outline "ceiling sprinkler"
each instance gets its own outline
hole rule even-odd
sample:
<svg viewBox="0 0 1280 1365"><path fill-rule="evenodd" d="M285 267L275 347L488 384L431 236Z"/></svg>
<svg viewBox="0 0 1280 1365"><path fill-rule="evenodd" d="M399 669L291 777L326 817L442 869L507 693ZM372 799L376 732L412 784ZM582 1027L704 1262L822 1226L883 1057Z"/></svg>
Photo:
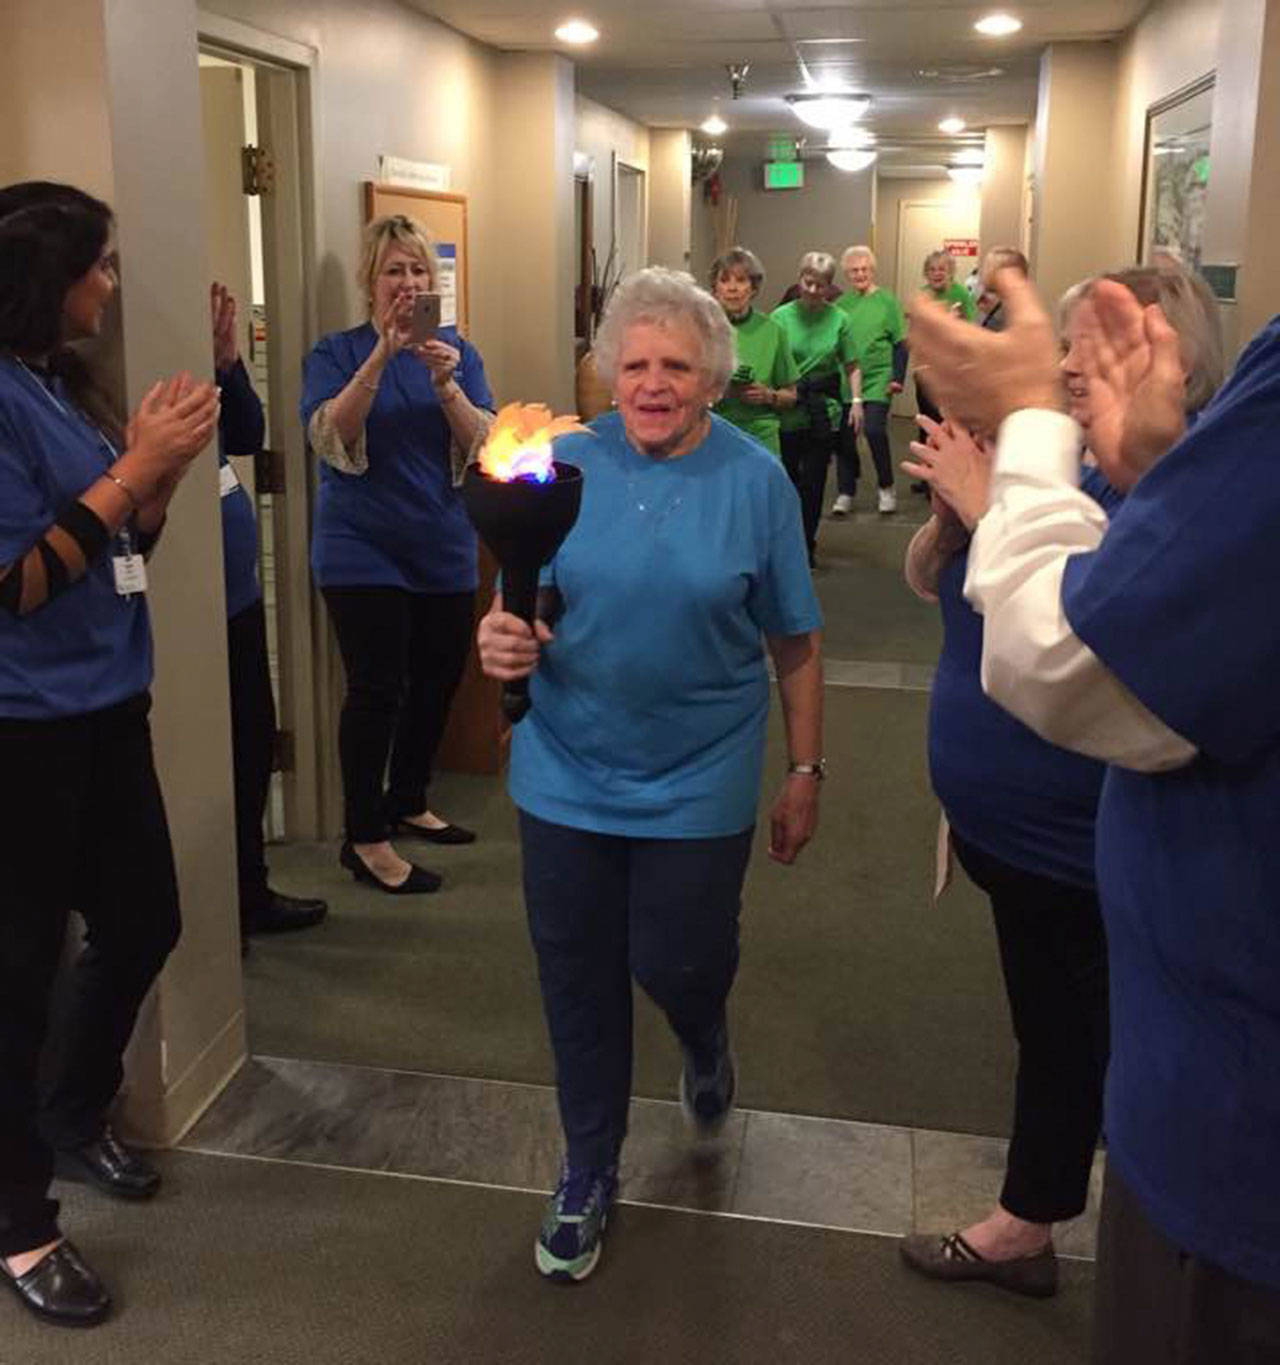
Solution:
<svg viewBox="0 0 1280 1365"><path fill-rule="evenodd" d="M742 87L750 70L750 63L745 62L738 64L727 64L726 68L731 82L731 98L737 100L740 96Z"/></svg>

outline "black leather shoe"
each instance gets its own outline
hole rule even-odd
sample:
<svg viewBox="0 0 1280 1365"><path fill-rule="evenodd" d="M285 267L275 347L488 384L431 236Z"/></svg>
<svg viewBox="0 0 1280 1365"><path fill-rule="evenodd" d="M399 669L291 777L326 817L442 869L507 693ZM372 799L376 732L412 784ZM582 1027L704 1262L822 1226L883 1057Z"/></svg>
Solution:
<svg viewBox="0 0 1280 1365"><path fill-rule="evenodd" d="M65 1240L22 1276L14 1276L0 1259L0 1275L13 1289L26 1308L44 1320L66 1326L88 1327L103 1322L111 1309L111 1300L103 1284L83 1260L71 1242Z"/></svg>
<svg viewBox="0 0 1280 1365"><path fill-rule="evenodd" d="M266 900L243 918L242 927L246 934L265 934L284 933L307 929L320 923L327 915L328 907L326 901L316 898L296 898L269 889Z"/></svg>
<svg viewBox="0 0 1280 1365"><path fill-rule="evenodd" d="M474 831L448 822L440 828L428 828L417 824L403 817L394 820L396 832L416 837L428 842L440 845L463 845L473 843L477 837Z"/></svg>
<svg viewBox="0 0 1280 1365"><path fill-rule="evenodd" d="M351 871L355 880L372 886L390 895L407 895L433 893L439 889L443 880L439 874L411 863L409 876L399 885L386 883L373 873L355 851L350 842L343 842L339 857L340 864Z"/></svg>
<svg viewBox="0 0 1280 1365"><path fill-rule="evenodd" d="M91 1183L114 1197L132 1200L144 1200L154 1196L162 1181L159 1172L126 1147L108 1126L98 1140L76 1149L61 1149L56 1154L56 1171L62 1177L83 1183Z"/></svg>

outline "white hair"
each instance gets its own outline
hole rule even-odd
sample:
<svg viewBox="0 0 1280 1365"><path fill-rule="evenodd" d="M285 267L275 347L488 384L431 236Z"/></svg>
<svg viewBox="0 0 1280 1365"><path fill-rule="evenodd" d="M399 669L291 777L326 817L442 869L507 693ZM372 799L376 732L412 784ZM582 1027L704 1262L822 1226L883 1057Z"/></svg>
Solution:
<svg viewBox="0 0 1280 1365"><path fill-rule="evenodd" d="M812 273L824 279L829 286L835 281L836 263L834 257L827 252L819 251L808 251L802 257L799 264L798 275Z"/></svg>
<svg viewBox="0 0 1280 1365"><path fill-rule="evenodd" d="M652 266L625 277L612 297L594 343L593 356L598 374L611 386L616 380L620 354L627 331L640 322L665 327L680 323L689 325L701 340L701 367L716 394L723 392L736 365L736 349L732 329L719 302L686 273Z"/></svg>
<svg viewBox="0 0 1280 1365"><path fill-rule="evenodd" d="M873 270L877 269L877 262L875 254L869 246L860 244L848 247L841 255L841 268L846 270L852 260L858 258L866 258L870 263Z"/></svg>

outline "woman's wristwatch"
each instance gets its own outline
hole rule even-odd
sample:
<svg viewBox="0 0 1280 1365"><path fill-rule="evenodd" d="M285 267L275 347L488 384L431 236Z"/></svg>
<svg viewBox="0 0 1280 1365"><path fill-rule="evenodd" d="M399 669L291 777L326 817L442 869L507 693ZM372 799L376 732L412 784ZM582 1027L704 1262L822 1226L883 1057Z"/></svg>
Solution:
<svg viewBox="0 0 1280 1365"><path fill-rule="evenodd" d="M826 775L826 760L821 758L813 762L798 763L793 761L788 767L788 774L812 777L819 781L824 780Z"/></svg>

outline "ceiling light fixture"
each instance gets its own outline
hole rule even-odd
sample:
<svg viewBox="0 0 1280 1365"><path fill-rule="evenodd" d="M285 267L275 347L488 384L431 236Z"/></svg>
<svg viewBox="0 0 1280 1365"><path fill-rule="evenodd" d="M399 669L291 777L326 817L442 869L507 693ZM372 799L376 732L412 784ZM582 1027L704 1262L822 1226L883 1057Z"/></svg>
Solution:
<svg viewBox="0 0 1280 1365"><path fill-rule="evenodd" d="M1022 30L1023 24L1021 20L1007 13L992 13L975 22L974 27L976 31L990 37L1007 37Z"/></svg>
<svg viewBox="0 0 1280 1365"><path fill-rule="evenodd" d="M827 139L829 149L840 150L864 150L875 146L875 137L872 131L864 127L847 126L831 130Z"/></svg>
<svg viewBox="0 0 1280 1365"><path fill-rule="evenodd" d="M728 131L728 124L717 114L713 114L700 124L701 131L710 136L717 137Z"/></svg>
<svg viewBox="0 0 1280 1365"><path fill-rule="evenodd" d="M859 119L865 114L871 103L871 97L867 95L806 94L802 95L788 95L786 99L793 111L802 122L811 127L824 130L829 130L842 127Z"/></svg>
<svg viewBox="0 0 1280 1365"><path fill-rule="evenodd" d="M972 166L983 167L985 160L984 148L974 146L958 150L952 157L952 165L959 167Z"/></svg>
<svg viewBox="0 0 1280 1365"><path fill-rule="evenodd" d="M839 149L827 152L827 161L836 168L844 172L858 172L868 168L877 160L877 152L872 150Z"/></svg>
<svg viewBox="0 0 1280 1365"><path fill-rule="evenodd" d="M953 182L965 185L975 186L980 184L984 176L984 168L980 166L959 166L949 168L947 174Z"/></svg>
<svg viewBox="0 0 1280 1365"><path fill-rule="evenodd" d="M964 132L966 128L966 124L964 120L953 116L943 119L938 125L940 131L950 135L955 135Z"/></svg>
<svg viewBox="0 0 1280 1365"><path fill-rule="evenodd" d="M599 36L598 30L587 21L580 19L572 19L561 24L555 31L555 36L558 40L573 45L586 45L596 41Z"/></svg>

